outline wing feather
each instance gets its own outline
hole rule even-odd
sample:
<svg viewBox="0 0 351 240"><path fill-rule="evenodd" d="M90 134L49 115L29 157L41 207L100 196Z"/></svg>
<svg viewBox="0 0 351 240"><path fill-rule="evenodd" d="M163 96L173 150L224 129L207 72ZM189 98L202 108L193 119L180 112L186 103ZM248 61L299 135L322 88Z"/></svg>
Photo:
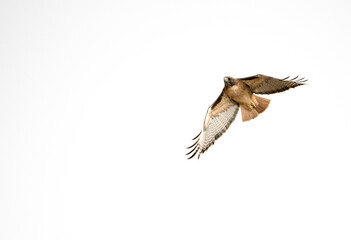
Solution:
<svg viewBox="0 0 351 240"><path fill-rule="evenodd" d="M213 145L216 140L223 135L223 134L229 127L234 120L236 116L239 109L239 104L228 97L222 92L215 102L208 108L204 122L202 130L198 136L192 140L198 139L192 146L188 147L193 149L186 155L193 153L188 159L190 159L198 153L198 159L201 154L205 152L209 147Z"/></svg>
<svg viewBox="0 0 351 240"><path fill-rule="evenodd" d="M307 79L295 77L296 78L289 79L289 77L282 79L280 79L272 77L259 74L257 75L245 78L239 78L239 80L243 81L250 89L253 93L260 94L271 94L285 91L291 88L295 88L296 87L304 84L307 80Z"/></svg>

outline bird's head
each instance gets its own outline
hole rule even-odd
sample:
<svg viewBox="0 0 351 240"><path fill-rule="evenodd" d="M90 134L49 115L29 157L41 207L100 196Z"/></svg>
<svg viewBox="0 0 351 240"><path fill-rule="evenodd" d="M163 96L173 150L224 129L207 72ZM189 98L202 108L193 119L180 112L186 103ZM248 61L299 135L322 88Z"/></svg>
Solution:
<svg viewBox="0 0 351 240"><path fill-rule="evenodd" d="M225 86L229 86L227 87L235 85L237 83L236 79L233 78L229 76L225 76L227 77L224 77L224 80Z"/></svg>

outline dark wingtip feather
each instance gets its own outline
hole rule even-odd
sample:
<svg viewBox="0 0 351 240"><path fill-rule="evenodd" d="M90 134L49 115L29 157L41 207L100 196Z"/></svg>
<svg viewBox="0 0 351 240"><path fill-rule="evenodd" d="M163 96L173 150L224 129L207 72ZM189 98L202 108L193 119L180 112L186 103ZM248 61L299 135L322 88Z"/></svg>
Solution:
<svg viewBox="0 0 351 240"><path fill-rule="evenodd" d="M189 160L195 156L199 149L197 147L197 150L187 159Z"/></svg>
<svg viewBox="0 0 351 240"><path fill-rule="evenodd" d="M197 139L200 135L201 134L201 130L200 132L197 136L192 139L193 140Z"/></svg>
<svg viewBox="0 0 351 240"><path fill-rule="evenodd" d="M192 139L192 140L196 140L196 142L190 146L186 148L188 149L192 148L194 148L190 150L186 155L188 155L192 153L193 151L194 153L187 159L190 159L194 157L199 150L198 143L200 138L198 137L201 135L202 131L200 131L200 132L197 136Z"/></svg>
<svg viewBox="0 0 351 240"><path fill-rule="evenodd" d="M305 83L309 80L307 79L303 78L297 81L300 83Z"/></svg>
<svg viewBox="0 0 351 240"><path fill-rule="evenodd" d="M293 78L289 79L289 77L282 79L282 81L284 81L293 82L297 84L296 86L303 85L309 80L307 79L304 77L303 77L299 79L299 75Z"/></svg>
<svg viewBox="0 0 351 240"><path fill-rule="evenodd" d="M196 148L197 150L197 144L193 149L186 154L187 155L188 155L194 151Z"/></svg>
<svg viewBox="0 0 351 240"><path fill-rule="evenodd" d="M194 143L194 144L186 148L188 149L192 148L194 146L198 143L199 139Z"/></svg>
<svg viewBox="0 0 351 240"><path fill-rule="evenodd" d="M299 76L295 76L297 77L291 79L290 81L292 81L296 80Z"/></svg>

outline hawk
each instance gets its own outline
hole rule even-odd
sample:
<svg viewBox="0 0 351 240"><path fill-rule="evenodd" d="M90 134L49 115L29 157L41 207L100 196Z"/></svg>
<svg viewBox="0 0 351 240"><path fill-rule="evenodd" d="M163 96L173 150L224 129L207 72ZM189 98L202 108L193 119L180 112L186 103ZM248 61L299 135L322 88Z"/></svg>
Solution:
<svg viewBox="0 0 351 240"><path fill-rule="evenodd" d="M290 79L289 78L279 79L259 74L250 77L242 78L224 77L224 88L219 96L212 105L208 108L201 132L194 138L191 140L196 140L194 144L187 149L193 148L186 155L192 154L188 159L193 158L198 152L198 158L226 131L234 120L240 107L243 122L253 119L266 110L271 100L255 95L256 94L272 94L285 91L292 88L302 85L308 80L306 79L297 77Z"/></svg>

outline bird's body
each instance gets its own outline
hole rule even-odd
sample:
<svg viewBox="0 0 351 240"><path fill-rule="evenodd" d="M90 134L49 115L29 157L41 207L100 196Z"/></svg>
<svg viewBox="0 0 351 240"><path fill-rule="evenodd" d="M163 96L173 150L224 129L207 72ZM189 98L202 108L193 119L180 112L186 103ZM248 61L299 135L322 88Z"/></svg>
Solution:
<svg viewBox="0 0 351 240"><path fill-rule="evenodd" d="M290 80L284 79L279 79L259 74L257 75L245 78L239 78L225 77L224 80L225 85L222 92L215 102L210 106L207 112L203 126L203 129L198 136L192 140L198 139L190 148L194 147L188 154L194 152L189 158L189 159L196 155L197 151L199 153L198 157L208 149L229 127L234 120L240 107L242 114L242 120L247 121L255 118L269 107L270 100L256 95L257 94L270 94L284 91L290 88L293 88L303 84L307 80L294 78Z"/></svg>
<svg viewBox="0 0 351 240"><path fill-rule="evenodd" d="M226 87L225 86L223 94L225 94L231 99L243 106L245 108L249 110L253 109L252 108L251 105L256 105L258 104L255 97L248 86L239 80L235 85Z"/></svg>

